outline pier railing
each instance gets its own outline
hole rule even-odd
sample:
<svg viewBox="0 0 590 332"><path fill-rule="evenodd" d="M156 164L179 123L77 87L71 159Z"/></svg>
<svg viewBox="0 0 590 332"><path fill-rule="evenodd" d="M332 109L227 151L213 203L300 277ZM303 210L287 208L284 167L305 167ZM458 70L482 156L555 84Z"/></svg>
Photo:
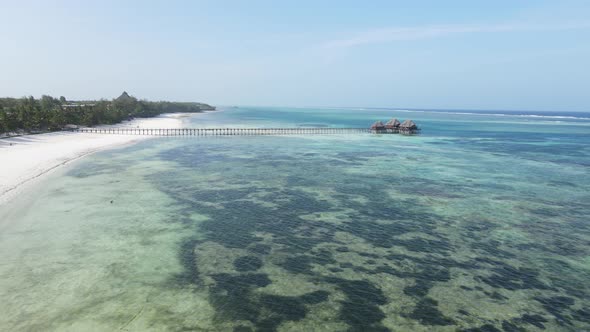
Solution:
<svg viewBox="0 0 590 332"><path fill-rule="evenodd" d="M107 127L99 127L95 128L83 128L69 129L73 132L84 133L113 134L126 135L163 136L250 136L273 135L316 135L339 134L359 134L374 133L391 134L395 133L408 134L412 134L413 132L398 129L396 130L372 130L368 128L299 128L295 127L291 128L187 128L165 129L127 128Z"/></svg>

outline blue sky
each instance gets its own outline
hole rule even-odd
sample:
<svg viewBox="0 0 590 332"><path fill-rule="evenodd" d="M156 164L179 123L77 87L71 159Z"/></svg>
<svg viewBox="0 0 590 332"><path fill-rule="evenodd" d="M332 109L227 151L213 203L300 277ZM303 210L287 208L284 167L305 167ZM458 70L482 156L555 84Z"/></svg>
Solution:
<svg viewBox="0 0 590 332"><path fill-rule="evenodd" d="M590 1L317 1L0 1L0 95L15 96L50 94L74 99L114 97L124 90L143 99L202 101L220 105L344 106L464 109L513 109L567 111L590 111Z"/></svg>

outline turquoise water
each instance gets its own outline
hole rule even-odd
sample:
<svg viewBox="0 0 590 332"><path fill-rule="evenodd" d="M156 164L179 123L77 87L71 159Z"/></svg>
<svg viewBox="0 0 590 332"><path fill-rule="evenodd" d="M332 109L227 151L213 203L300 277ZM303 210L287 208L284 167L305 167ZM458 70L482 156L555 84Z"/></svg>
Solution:
<svg viewBox="0 0 590 332"><path fill-rule="evenodd" d="M590 331L590 114L440 112L374 109L302 109L242 107L192 117L192 127L317 126L366 127L376 120L413 118L423 129L419 136L363 135L165 138L146 141L130 147L98 153L52 175L29 194L0 209L0 325L3 330L138 331L153 330L262 331Z"/></svg>

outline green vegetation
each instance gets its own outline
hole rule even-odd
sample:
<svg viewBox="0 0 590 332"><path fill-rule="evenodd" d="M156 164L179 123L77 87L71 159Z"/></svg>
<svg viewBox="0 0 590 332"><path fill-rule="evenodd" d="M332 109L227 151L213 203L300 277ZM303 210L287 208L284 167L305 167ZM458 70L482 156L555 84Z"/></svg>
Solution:
<svg viewBox="0 0 590 332"><path fill-rule="evenodd" d="M103 124L113 124L136 117L153 117L163 113L184 112L200 112L206 110L214 110L215 108L207 104L190 102L171 102L161 101L155 102L140 100L124 92L121 96L111 101L106 100L90 101L68 101L62 95L59 99L44 95L39 100L32 97L19 98L0 98L0 134L20 131L29 132L37 132L61 130L67 124L86 126L91 126Z"/></svg>

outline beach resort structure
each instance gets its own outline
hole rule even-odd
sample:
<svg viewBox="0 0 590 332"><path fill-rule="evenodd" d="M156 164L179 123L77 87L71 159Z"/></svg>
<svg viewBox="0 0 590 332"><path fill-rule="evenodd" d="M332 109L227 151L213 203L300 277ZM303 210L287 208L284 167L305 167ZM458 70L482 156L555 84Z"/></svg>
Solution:
<svg viewBox="0 0 590 332"><path fill-rule="evenodd" d="M416 124L411 120L406 120L402 122L395 118L392 119L385 123L384 125L382 121L376 121L369 129L374 133L390 133L411 134L415 134L420 130Z"/></svg>
<svg viewBox="0 0 590 332"><path fill-rule="evenodd" d="M370 128L349 128L327 127L315 128L303 127L271 128L171 128L173 129L161 128L157 129L145 128L113 127L101 127L79 128L71 127L63 129L74 132L83 133L113 134L128 135L161 136L250 136L273 135L314 135L337 134L357 134L368 133L391 134L395 133L406 134L414 134L419 130L415 123L411 120L407 120L401 123L395 118L385 124L380 121L375 122Z"/></svg>

